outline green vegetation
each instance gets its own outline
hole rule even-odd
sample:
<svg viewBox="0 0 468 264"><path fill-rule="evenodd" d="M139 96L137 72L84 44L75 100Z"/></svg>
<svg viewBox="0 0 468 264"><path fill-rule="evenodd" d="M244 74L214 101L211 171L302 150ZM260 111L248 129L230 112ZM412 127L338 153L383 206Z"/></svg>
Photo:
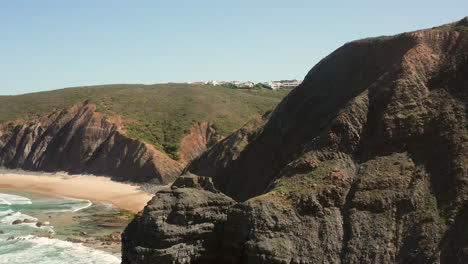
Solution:
<svg viewBox="0 0 468 264"><path fill-rule="evenodd" d="M421 220L425 222L430 222L435 221L435 219L437 215L437 203L435 198L431 195L427 194L424 198L424 202L422 207L420 209L420 215L422 219Z"/></svg>
<svg viewBox="0 0 468 264"><path fill-rule="evenodd" d="M294 82L298 81L295 79L291 79L293 80L284 80L277 81L275 82L285 83Z"/></svg>
<svg viewBox="0 0 468 264"><path fill-rule="evenodd" d="M235 85L231 83L226 83L222 84L219 86L228 88L232 89L236 89L245 88L243 87L238 87Z"/></svg>
<svg viewBox="0 0 468 264"><path fill-rule="evenodd" d="M264 87L259 83L256 84L252 87L244 86L237 86L231 83L225 83L220 85L222 87L224 87L232 89L244 89L248 90L257 89L263 89Z"/></svg>
<svg viewBox="0 0 468 264"><path fill-rule="evenodd" d="M453 28L449 26L445 25L441 25L443 26L434 27L431 29L440 30L452 30L460 32L468 32L468 26L461 25L453 27Z"/></svg>
<svg viewBox="0 0 468 264"><path fill-rule="evenodd" d="M430 29L437 30L446 30L447 28L447 26L446 25L443 25L439 26L433 27Z"/></svg>
<svg viewBox="0 0 468 264"><path fill-rule="evenodd" d="M371 37L359 40L359 41L364 42L370 43L379 42L393 38L395 36L384 36L386 35L383 36Z"/></svg>
<svg viewBox="0 0 468 264"><path fill-rule="evenodd" d="M458 26L454 28L455 31L462 32L468 32L468 26Z"/></svg>
<svg viewBox="0 0 468 264"><path fill-rule="evenodd" d="M439 242L447 230L447 220L443 215L439 215L438 211L436 198L430 194L429 188L427 188L427 192L424 198L422 206L418 210L418 214L420 218L421 230L424 235L421 240L421 245L423 249L432 252L437 248Z"/></svg>
<svg viewBox="0 0 468 264"><path fill-rule="evenodd" d="M312 185L321 186L333 170L332 166L324 165L318 167L312 171L308 174L297 174L292 177L285 177L281 178L277 183L276 181L275 187L271 190L270 194L278 194L283 195L289 197L299 197L311 191Z"/></svg>
<svg viewBox="0 0 468 264"><path fill-rule="evenodd" d="M416 169L414 165L410 165L404 166L405 165L400 165L400 175L406 175L408 173L412 174L415 170Z"/></svg>
<svg viewBox="0 0 468 264"><path fill-rule="evenodd" d="M76 104L80 104L87 100L97 105L97 111L110 115L121 115L124 120L126 133L131 137L142 140L153 145L176 159L181 139L188 134L193 123L208 121L214 124L220 134L227 135L241 126L249 120L255 118L269 110L273 109L276 105L291 89L272 91L268 89L232 89L220 86L181 84L160 84L156 85L112 85L81 87L72 88L14 96L0 96L0 122L19 119L32 120L49 114L54 111L61 110Z"/></svg>
<svg viewBox="0 0 468 264"><path fill-rule="evenodd" d="M367 175L368 178L372 179L376 179L384 177L386 175L383 172L379 171L376 170L376 171L369 172Z"/></svg>
<svg viewBox="0 0 468 264"><path fill-rule="evenodd" d="M132 212L124 210L121 210L116 213L112 215L113 217L117 218L121 218L125 219L132 220L135 218L135 214Z"/></svg>
<svg viewBox="0 0 468 264"><path fill-rule="evenodd" d="M405 120L404 122L406 127L410 128L414 128L417 124L419 119L420 119L420 117L414 114L410 114Z"/></svg>

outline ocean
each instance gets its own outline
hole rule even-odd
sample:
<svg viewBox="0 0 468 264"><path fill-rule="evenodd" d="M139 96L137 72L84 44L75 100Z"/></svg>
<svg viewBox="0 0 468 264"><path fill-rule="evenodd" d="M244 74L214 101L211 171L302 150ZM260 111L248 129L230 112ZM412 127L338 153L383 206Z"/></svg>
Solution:
<svg viewBox="0 0 468 264"><path fill-rule="evenodd" d="M88 233L100 235L114 230L104 229L83 220L105 211L114 212L116 209L109 205L103 204L94 204L86 200L46 195L29 192L0 189L0 264L65 264L69 263L76 264L113 264L120 263L120 252L105 251L90 247L83 243L73 243L65 240L71 236L75 237L86 229ZM22 223L12 224L19 219Z"/></svg>

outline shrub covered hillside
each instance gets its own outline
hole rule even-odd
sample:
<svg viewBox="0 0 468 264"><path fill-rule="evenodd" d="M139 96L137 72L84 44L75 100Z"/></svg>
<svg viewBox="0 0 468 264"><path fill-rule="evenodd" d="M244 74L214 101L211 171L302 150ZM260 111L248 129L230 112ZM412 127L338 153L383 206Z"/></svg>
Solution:
<svg viewBox="0 0 468 264"><path fill-rule="evenodd" d="M97 105L97 111L104 113L108 116L120 115L124 121L126 134L130 137L144 141L153 145L158 149L163 151L173 158L178 160L178 150L182 138L189 133L192 126L198 122L211 122L219 135L226 135L238 128L249 120L258 116L273 108L290 90L273 91L265 89L235 89L226 87L202 85L178 84L157 84L155 85L111 85L79 87L13 96L0 96L0 122L4 123L13 120L33 120L58 110L64 109L88 100Z"/></svg>

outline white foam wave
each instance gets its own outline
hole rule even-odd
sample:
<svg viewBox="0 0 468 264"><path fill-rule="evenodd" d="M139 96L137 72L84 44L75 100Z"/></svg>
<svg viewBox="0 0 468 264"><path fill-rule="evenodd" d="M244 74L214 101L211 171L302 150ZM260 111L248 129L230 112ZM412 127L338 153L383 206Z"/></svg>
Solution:
<svg viewBox="0 0 468 264"><path fill-rule="evenodd" d="M4 199L0 199L0 204L3 205L11 205L11 203Z"/></svg>
<svg viewBox="0 0 468 264"><path fill-rule="evenodd" d="M6 210L8 211L0 211L0 222L1 224L12 225L15 220L19 220L23 221L27 219L31 221L31 223L21 223L17 225L22 226L28 226L32 228L45 230L50 232L55 233L54 228L53 226L49 225L47 225L37 226L38 219L36 218L20 212L15 212L11 210Z"/></svg>
<svg viewBox="0 0 468 264"><path fill-rule="evenodd" d="M73 198L69 197L59 196L61 198L66 200L73 201L73 203L67 203L57 204L58 207L62 207L59 209L55 209L47 211L50 212L77 212L93 205L93 203L89 200Z"/></svg>
<svg viewBox="0 0 468 264"><path fill-rule="evenodd" d="M14 211L9 209L5 211L0 211L0 217L8 215L13 213Z"/></svg>
<svg viewBox="0 0 468 264"><path fill-rule="evenodd" d="M87 202L87 204L77 208L73 209L73 212L76 212L89 207L92 206L92 202L88 200L86 200Z"/></svg>
<svg viewBox="0 0 468 264"><path fill-rule="evenodd" d="M65 197L60 197L60 199L48 198L35 199L34 204L30 206L20 206L27 205L34 203L29 199L18 195L13 195L0 193L0 228L6 232L0 236L0 264L64 264L68 263L79 264L115 264L120 263L120 258L109 253L95 249L87 247L81 244L73 243L57 239L42 237L36 237L31 235L23 236L31 233L31 228L38 228L42 230L54 233L53 226L45 225L38 227L36 225L38 219L29 215L30 211L32 215L37 209L43 212L48 209L65 212L76 212L92 206L92 201ZM30 220L32 223L23 223L16 225L11 224L16 220L26 220ZM17 238L8 240L12 235L17 236Z"/></svg>
<svg viewBox="0 0 468 264"><path fill-rule="evenodd" d="M21 196L8 194L0 193L0 204L8 205L17 204L32 204L32 202L29 198Z"/></svg>
<svg viewBox="0 0 468 264"><path fill-rule="evenodd" d="M61 264L65 263L82 264L89 264L93 263L106 264L115 264L120 263L120 259L118 257L102 251L87 247L81 244L73 243L61 240L42 237L24 236L25 237L20 237L13 241L5 241L11 244L17 244L13 246L17 249L20 248L23 250L17 250L3 255L0 259L0 264Z"/></svg>
<svg viewBox="0 0 468 264"><path fill-rule="evenodd" d="M10 212L3 217L0 221L0 223L10 224L10 225L16 220L26 220L26 219L31 221L36 222L38 219L23 213L19 212L14 212L10 210L9 210ZM32 223L24 223L27 224L31 224L35 225Z"/></svg>

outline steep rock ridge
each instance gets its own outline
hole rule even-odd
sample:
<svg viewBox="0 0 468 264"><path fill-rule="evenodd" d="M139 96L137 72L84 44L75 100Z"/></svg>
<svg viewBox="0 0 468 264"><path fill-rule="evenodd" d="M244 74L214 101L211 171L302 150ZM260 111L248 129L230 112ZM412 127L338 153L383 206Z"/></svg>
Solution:
<svg viewBox="0 0 468 264"><path fill-rule="evenodd" d="M346 103L362 93L373 84L384 82L391 82L399 72L399 64L403 55L415 45L414 37L404 35L384 42L354 42L345 45L327 57L311 70L304 80L303 84L291 92L276 108L267 124L259 130L234 161L229 163L226 167L208 174L200 173L205 169L195 166L190 166L188 170L200 175L213 177L218 188L230 196L238 200L244 200L255 195L261 194L283 166L294 159L301 151L303 145L320 135ZM204 154L198 159L205 159L210 152ZM251 165L255 160L255 166Z"/></svg>
<svg viewBox="0 0 468 264"><path fill-rule="evenodd" d="M468 258L468 228L467 223L468 193L468 133L467 128L468 76L468 32L463 28L468 22L466 18L459 22L428 30L423 30L394 36L362 40L346 44L317 64L306 77L304 83L289 94L278 106L266 122L254 125L257 129L241 130L221 141L192 162L186 170L204 176L212 177L216 187L229 196L241 201L221 210L227 216L216 223L219 228L211 230L213 236L209 241L219 241L218 255L206 254L211 262L200 261L206 256L200 251L190 251L183 240L163 246L166 250L178 244L177 252L195 252L183 258L172 258L168 261L156 255L148 256L147 262L137 261L129 252L149 239L156 239L161 233L155 228L153 235L135 244L125 239L123 249L124 263L242 263L465 263ZM160 201L156 198L147 207L155 210ZM146 220L136 219L134 225L148 224ZM137 234L131 229L127 229L128 236Z"/></svg>
<svg viewBox="0 0 468 264"><path fill-rule="evenodd" d="M241 153L258 131L256 130L264 125L269 116L270 112L266 112L261 118L251 120L238 130L218 143L212 146L210 150L203 153L200 157L195 159L185 168L184 172L187 173L193 168L197 168L197 173L201 175L214 175L215 172L225 169L228 165L239 157Z"/></svg>
<svg viewBox="0 0 468 264"><path fill-rule="evenodd" d="M398 140L409 131L403 126L407 119L417 118L430 109L435 112L439 110L433 101L443 101L439 104L451 104L445 100L458 95L452 95L452 90L463 92L463 88L456 87L451 90L440 87L441 77L434 76L450 70L455 71L449 78L463 78L461 69L449 67L462 67L466 49L463 44L466 40L466 33L453 30L454 24L450 28L418 31L391 37L361 40L346 44L325 58L312 69L306 77L302 85L291 92L277 107L266 124L253 133L249 143L244 145L234 160L223 166L206 173L206 164L216 164L221 159L209 152L222 151L217 145L196 159L186 170L200 175L213 177L216 187L237 200L244 200L262 193L284 166L302 154L304 146L316 141L326 132L335 129L341 129L340 135L336 135L338 140L342 141L342 151L363 153L366 148L361 144L375 144L368 149L373 151L369 156L401 147L401 144L393 145L389 136ZM452 98L460 103L461 98ZM464 86L459 82L457 86ZM422 113L413 112L414 109ZM435 113L426 113L430 116Z"/></svg>
<svg viewBox="0 0 468 264"><path fill-rule="evenodd" d="M119 180L127 180L135 182L143 182L166 183L171 181L180 173L182 165L171 159L165 154L144 143L126 136L121 131L122 123L119 117L107 117L100 113L95 112L96 105L85 102L84 104L74 106L69 109L55 112L50 115L35 121L21 121L4 123L0 125L0 165L9 168L21 168L26 170L45 171L66 171L70 173L90 173L98 175L107 175Z"/></svg>
<svg viewBox="0 0 468 264"><path fill-rule="evenodd" d="M179 151L179 155L181 159L184 163L188 163L194 159L202 153L208 148L212 146L219 141L221 137L216 131L212 123L207 122L203 122L201 123L197 123L191 128L190 133L183 138L181 143L181 147Z"/></svg>

